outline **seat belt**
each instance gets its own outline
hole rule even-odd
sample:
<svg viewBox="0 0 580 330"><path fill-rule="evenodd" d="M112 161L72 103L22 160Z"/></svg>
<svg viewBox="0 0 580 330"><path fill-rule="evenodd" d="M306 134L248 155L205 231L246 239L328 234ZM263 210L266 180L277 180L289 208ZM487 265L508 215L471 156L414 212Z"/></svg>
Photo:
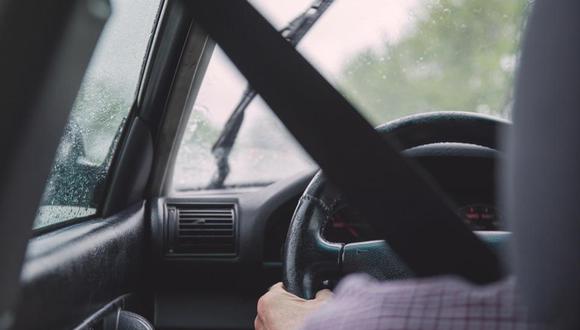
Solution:
<svg viewBox="0 0 580 330"><path fill-rule="evenodd" d="M194 18L222 48L243 75L321 168L327 177L345 196L350 205L360 213L385 239L394 250L419 277L447 274L457 274L473 282L483 284L500 279L499 259L462 222L455 212L455 207L425 171L410 160L403 157L393 141L385 141L345 98L305 59L246 1L212 0L197 0L186 2Z"/></svg>

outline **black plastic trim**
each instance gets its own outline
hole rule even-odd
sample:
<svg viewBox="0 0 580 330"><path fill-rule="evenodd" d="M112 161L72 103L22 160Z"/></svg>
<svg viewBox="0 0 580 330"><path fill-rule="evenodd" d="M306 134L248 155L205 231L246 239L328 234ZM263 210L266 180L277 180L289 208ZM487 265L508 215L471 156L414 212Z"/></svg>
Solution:
<svg viewBox="0 0 580 330"><path fill-rule="evenodd" d="M98 216L94 214L95 215L90 215L83 217L72 218L61 222L59 222L42 227L33 229L32 237L38 237L47 233L58 230L65 227L91 220L92 219L98 218Z"/></svg>
<svg viewBox="0 0 580 330"><path fill-rule="evenodd" d="M190 201L176 200L168 199L163 205L163 212L164 216L163 225L163 237L165 237L163 249L164 253L164 258L168 260L173 259L190 260L210 258L234 258L237 256L239 249L239 209L237 200L227 201ZM199 205L221 207L231 207L233 211L233 220L234 250L230 253L197 253L193 252L189 253L183 253L171 252L169 244L173 243L174 236L173 238L168 237L172 234L169 221L168 206L174 206L178 208L181 206L201 206Z"/></svg>
<svg viewBox="0 0 580 330"><path fill-rule="evenodd" d="M108 191L104 200L102 209L100 213L103 217L109 216L139 201L143 200L144 196L144 191L150 175L154 155L152 138L149 127L137 116L132 123L126 138L119 151L116 169L110 173L110 177Z"/></svg>
<svg viewBox="0 0 580 330"><path fill-rule="evenodd" d="M123 295L108 303L85 320L79 325L74 328L74 330L93 330L96 324L103 321L103 319L110 315L114 313L123 307L126 298L131 295Z"/></svg>
<svg viewBox="0 0 580 330"><path fill-rule="evenodd" d="M173 81L182 50L186 40L189 27L191 23L191 15L185 10L182 2L178 1L168 1L164 11L164 16L160 21L157 33L156 40L157 44L152 49L149 61L150 70L141 87L142 98L138 114L146 122L158 127L163 116L165 106ZM154 137L157 135L157 127L151 130Z"/></svg>
<svg viewBox="0 0 580 330"><path fill-rule="evenodd" d="M171 274L172 268L165 267L170 264L178 264L183 267L190 268L194 271L196 265L200 264L209 265L231 265L237 267L245 267L250 266L256 269L262 267L264 236L268 221L273 212L289 200L301 194L312 177L314 170L310 170L296 175L290 178L280 181L269 186L250 191L246 190L201 191L165 198L156 198L151 201L151 234L153 258L157 264L155 267L160 274ZM164 248L166 236L164 230L166 216L165 204L214 203L236 204L238 245L236 257L230 258L211 257L195 258L165 258Z"/></svg>
<svg viewBox="0 0 580 330"><path fill-rule="evenodd" d="M137 291L143 284L144 276L145 227L143 203L138 203L125 211L106 219L96 219L67 227L30 240L21 280L21 298L16 313L15 329L54 329L71 328L80 323L112 300L122 295ZM34 317L30 317L30 313L34 313Z"/></svg>

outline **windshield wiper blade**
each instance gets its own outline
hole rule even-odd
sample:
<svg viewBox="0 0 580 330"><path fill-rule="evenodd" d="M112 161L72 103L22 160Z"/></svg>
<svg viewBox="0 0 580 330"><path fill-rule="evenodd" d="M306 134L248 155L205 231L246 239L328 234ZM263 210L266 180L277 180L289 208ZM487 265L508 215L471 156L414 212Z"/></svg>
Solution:
<svg viewBox="0 0 580 330"><path fill-rule="evenodd" d="M242 123L244 119L245 111L257 94L252 87L248 85L234 110L228 119L218 138L212 147L212 153L216 162L216 171L207 187L209 189L218 189L224 187L224 183L230 171L229 162L229 158L231 151L239 132ZM309 8L298 16L279 32L291 45L296 46L308 32L311 28L330 6L334 0L315 0Z"/></svg>

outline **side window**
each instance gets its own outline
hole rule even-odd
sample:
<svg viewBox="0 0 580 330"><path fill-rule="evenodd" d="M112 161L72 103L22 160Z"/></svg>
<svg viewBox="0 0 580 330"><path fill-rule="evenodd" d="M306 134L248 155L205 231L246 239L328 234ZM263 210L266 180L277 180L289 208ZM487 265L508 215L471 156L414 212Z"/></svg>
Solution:
<svg viewBox="0 0 580 330"><path fill-rule="evenodd" d="M86 217L96 214L113 154L125 121L134 100L145 56L159 7L159 1L149 0L111 0L112 13L102 33L82 83L58 149L50 176L34 224L35 229L77 218Z"/></svg>

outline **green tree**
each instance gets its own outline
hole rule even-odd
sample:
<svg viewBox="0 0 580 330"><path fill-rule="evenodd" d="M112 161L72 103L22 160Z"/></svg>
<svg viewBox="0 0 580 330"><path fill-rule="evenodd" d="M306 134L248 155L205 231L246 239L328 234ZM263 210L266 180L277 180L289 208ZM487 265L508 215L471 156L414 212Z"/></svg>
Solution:
<svg viewBox="0 0 580 330"><path fill-rule="evenodd" d="M424 11L415 13L413 25L396 41L389 43L379 50L368 49L355 56L347 63L339 80L340 88L362 111L373 123L380 123L409 114L435 110L442 111L474 111L506 116L508 109L521 32L528 0L423 0Z"/></svg>

